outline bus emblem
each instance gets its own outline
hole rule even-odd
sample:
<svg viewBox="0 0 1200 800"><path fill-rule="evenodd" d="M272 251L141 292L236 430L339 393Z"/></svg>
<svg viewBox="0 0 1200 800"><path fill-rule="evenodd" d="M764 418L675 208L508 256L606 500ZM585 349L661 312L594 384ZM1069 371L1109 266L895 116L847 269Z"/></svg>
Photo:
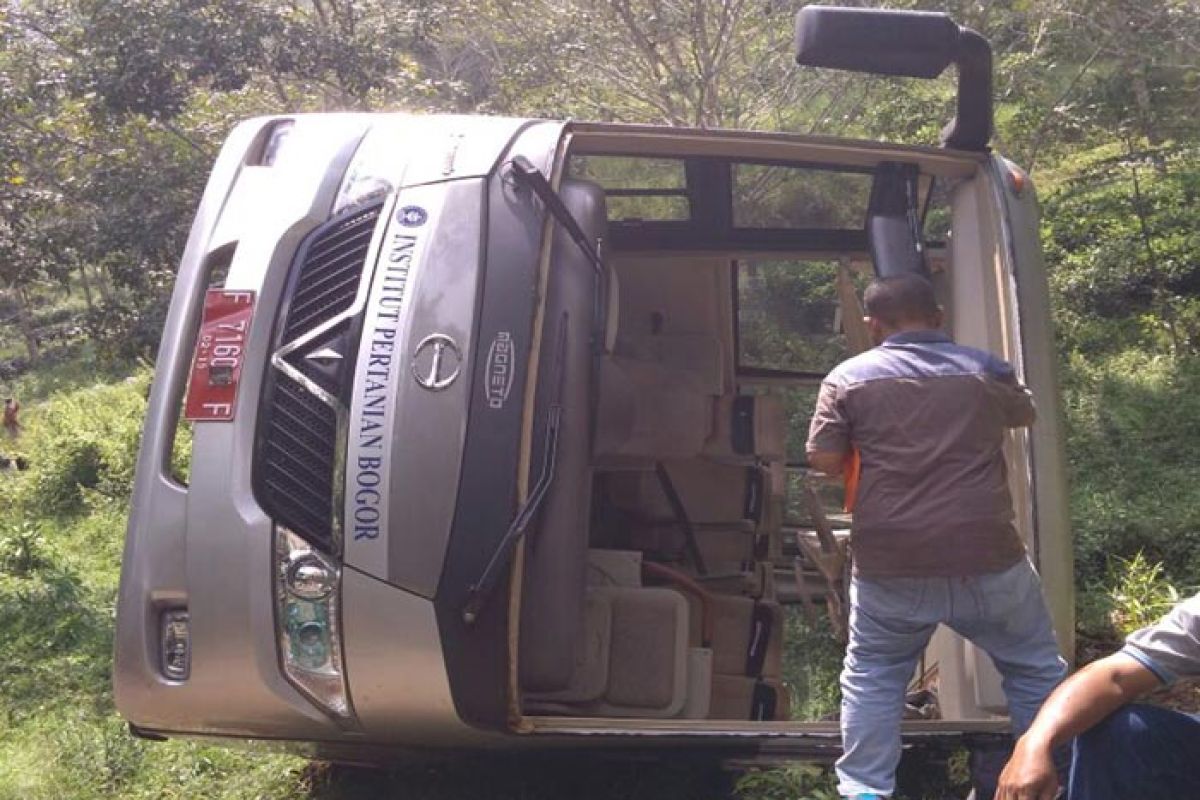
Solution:
<svg viewBox="0 0 1200 800"><path fill-rule="evenodd" d="M396 214L397 221L402 225L408 227L418 227L424 224L428 218L428 214L425 209L419 206L412 205L401 208Z"/></svg>
<svg viewBox="0 0 1200 800"><path fill-rule="evenodd" d="M440 391L446 389L455 381L461 369L462 357L461 351L453 339L447 335L436 333L425 337L414 350L412 368L414 378L421 387L431 391Z"/></svg>

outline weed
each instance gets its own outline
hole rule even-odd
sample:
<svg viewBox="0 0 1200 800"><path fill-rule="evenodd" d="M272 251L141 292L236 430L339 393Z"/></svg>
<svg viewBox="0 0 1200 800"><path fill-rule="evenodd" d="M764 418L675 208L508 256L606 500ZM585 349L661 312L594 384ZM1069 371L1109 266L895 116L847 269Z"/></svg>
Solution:
<svg viewBox="0 0 1200 800"><path fill-rule="evenodd" d="M0 570L16 577L28 577L35 571L47 565L49 561L45 551L47 546L38 523L24 520L9 526L0 540Z"/></svg>
<svg viewBox="0 0 1200 800"><path fill-rule="evenodd" d="M740 800L838 800L835 778L829 770L813 764L798 764L770 770L751 770L742 775L736 783L734 796Z"/></svg>
<svg viewBox="0 0 1200 800"><path fill-rule="evenodd" d="M828 620L822 611L810 622L799 608L788 609L784 646L784 677L791 693L791 719L809 721L825 718L837 710L841 699L838 681L844 650L832 634Z"/></svg>
<svg viewBox="0 0 1200 800"><path fill-rule="evenodd" d="M1110 560L1108 582L1111 605L1110 618L1115 629L1122 635L1155 623L1180 601L1180 592L1165 575L1162 563L1148 560L1141 551L1128 559L1116 557Z"/></svg>

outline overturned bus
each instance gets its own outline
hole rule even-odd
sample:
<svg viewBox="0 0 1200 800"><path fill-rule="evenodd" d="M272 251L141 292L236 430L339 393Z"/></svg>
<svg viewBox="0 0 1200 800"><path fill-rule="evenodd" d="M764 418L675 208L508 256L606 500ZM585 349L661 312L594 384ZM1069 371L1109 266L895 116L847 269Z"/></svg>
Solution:
<svg viewBox="0 0 1200 800"><path fill-rule="evenodd" d="M939 14L806 8L797 19L797 59L804 64L928 78L957 63L960 112L936 148L786 134L478 117L327 114L252 119L233 130L215 165L185 248L159 354L138 468L120 586L114 678L117 707L135 732L148 737L204 736L301 742L327 757L365 759L422 748L705 747L728 754L831 757L839 746L836 721L797 718L789 666L806 655L788 636L801 624L839 630L850 520L837 487L806 469L802 441L817 386L833 364L871 345L861 321L860 293L871 276L918 270L934 281L953 337L1009 359L1042 406L1033 429L1012 432L1005 447L1017 526L1041 572L1065 650L1072 630L1072 573L1055 368L1033 188L1022 170L990 150L990 51L984 39ZM903 728L908 739L989 736L1006 728L998 675L983 654L946 631L938 632L912 682L937 701ZM189 475L171 474L171 451L182 419L193 421Z"/></svg>

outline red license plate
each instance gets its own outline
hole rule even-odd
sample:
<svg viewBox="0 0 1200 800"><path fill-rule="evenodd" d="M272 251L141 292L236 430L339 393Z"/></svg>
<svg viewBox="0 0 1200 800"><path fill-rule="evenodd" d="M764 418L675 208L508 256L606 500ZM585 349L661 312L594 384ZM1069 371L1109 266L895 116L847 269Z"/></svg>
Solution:
<svg viewBox="0 0 1200 800"><path fill-rule="evenodd" d="M245 345L253 313L255 292L211 289L206 293L198 339L191 370L184 417L194 421L231 421L234 417L235 402L245 354Z"/></svg>

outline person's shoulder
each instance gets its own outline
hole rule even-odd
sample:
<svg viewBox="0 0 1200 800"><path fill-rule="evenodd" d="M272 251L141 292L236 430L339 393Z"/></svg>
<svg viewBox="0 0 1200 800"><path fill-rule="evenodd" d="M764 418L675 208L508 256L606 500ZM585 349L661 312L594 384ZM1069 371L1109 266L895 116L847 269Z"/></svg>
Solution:
<svg viewBox="0 0 1200 800"><path fill-rule="evenodd" d="M841 385L863 379L877 370L880 362L880 348L871 348L841 362L826 375L824 382Z"/></svg>
<svg viewBox="0 0 1200 800"><path fill-rule="evenodd" d="M1176 605L1168 615L1168 618L1172 618L1183 627L1200 637L1200 593L1197 593Z"/></svg>
<svg viewBox="0 0 1200 800"><path fill-rule="evenodd" d="M955 342L949 342L946 346L952 349L959 357L964 358L975 364L980 371L990 376L1002 379L1011 379L1015 373L1014 367L1006 360L990 351L968 345L959 344Z"/></svg>
<svg viewBox="0 0 1200 800"><path fill-rule="evenodd" d="M1126 638L1127 644L1142 647L1149 644L1177 638L1181 635L1188 640L1190 653L1193 657L1200 658L1200 592L1178 603L1164 616L1157 622L1135 631Z"/></svg>

